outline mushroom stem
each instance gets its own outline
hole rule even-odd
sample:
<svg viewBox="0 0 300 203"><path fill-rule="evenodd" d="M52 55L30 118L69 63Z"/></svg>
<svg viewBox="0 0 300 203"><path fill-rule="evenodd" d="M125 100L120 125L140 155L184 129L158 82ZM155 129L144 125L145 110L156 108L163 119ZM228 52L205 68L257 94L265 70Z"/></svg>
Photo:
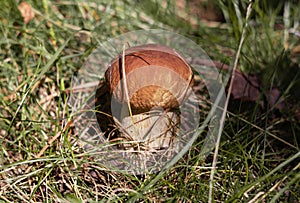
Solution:
<svg viewBox="0 0 300 203"><path fill-rule="evenodd" d="M164 150L170 147L173 142L176 141L176 134L178 130L178 124L179 120L178 116L175 112L167 111L159 109L155 109L148 112L127 117L123 118L121 122L122 126L121 131L121 137L126 137L130 136L132 141L126 141L122 143L122 148L127 149L140 150L140 149L154 152L158 150Z"/></svg>

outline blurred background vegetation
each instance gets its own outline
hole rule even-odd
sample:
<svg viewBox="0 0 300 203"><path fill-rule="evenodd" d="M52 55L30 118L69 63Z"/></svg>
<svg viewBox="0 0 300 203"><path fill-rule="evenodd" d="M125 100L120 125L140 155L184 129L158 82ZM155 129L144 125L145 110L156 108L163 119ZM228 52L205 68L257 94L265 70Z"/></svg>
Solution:
<svg viewBox="0 0 300 203"><path fill-rule="evenodd" d="M84 202L115 201L123 202L133 200L141 202L207 202L212 154L205 160L201 160L198 154L203 142L199 139L184 157L166 173L158 177L154 174L141 177L109 171L81 149L71 127L59 134L62 129L71 118L68 103L68 89L71 85L71 77L82 65L89 54L100 42L127 32L139 29L163 29L175 32L191 39L201 46L213 61L228 65L232 63L241 35L249 2L245 0L172 0L123 1L117 0L89 1L77 0L0 0L0 194L0 202ZM300 166L299 162L300 124L300 75L299 71L300 57L300 3L296 0L286 1L256 0L253 5L238 68L244 73L243 77L259 91L259 96L251 96L241 97L233 93L221 143L214 183L213 198L215 202L300 202ZM55 135L59 136L41 155L37 156Z"/></svg>

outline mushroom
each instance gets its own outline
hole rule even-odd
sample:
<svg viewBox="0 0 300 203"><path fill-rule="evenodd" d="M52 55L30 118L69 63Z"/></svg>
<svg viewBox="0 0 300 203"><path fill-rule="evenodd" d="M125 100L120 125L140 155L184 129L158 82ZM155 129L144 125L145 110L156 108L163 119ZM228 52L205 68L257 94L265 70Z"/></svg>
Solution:
<svg viewBox="0 0 300 203"><path fill-rule="evenodd" d="M185 102L191 92L191 88L193 84L193 73L190 67L180 55L180 54L168 46L156 44L147 44L145 45L131 47L127 49L115 59L110 64L105 74L106 83L108 85L111 98L111 110L115 124L119 127L119 132L118 140L123 139L125 141L119 145L124 149L129 150L155 152L159 150L165 150L178 139L177 134L179 129L180 119L180 105Z"/></svg>

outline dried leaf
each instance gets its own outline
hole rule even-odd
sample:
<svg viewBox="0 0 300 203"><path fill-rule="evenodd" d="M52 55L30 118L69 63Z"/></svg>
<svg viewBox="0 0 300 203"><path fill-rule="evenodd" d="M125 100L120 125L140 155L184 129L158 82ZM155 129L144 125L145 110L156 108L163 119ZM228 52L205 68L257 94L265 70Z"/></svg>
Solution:
<svg viewBox="0 0 300 203"><path fill-rule="evenodd" d="M235 76L232 89L231 95L233 99L254 102L259 102L264 109L267 106L280 110L282 110L285 106L284 101L278 101L282 94L278 89L274 87L269 91L265 92L261 90L264 88L261 88L262 84L258 76L244 73L239 69L235 69ZM223 71L227 74L230 69L230 66L219 62L215 61L204 60L199 58L187 59L189 64L202 66L211 67L215 67L221 71ZM217 78L215 70L210 72L211 73L203 72L203 75L207 76L210 78ZM262 95L265 100L260 99Z"/></svg>
<svg viewBox="0 0 300 203"><path fill-rule="evenodd" d="M278 100L281 96L281 92L278 89L274 88L272 90L266 93L267 100L270 107L273 107L279 110L282 110L284 107L284 103L283 101L279 101L279 102L277 105Z"/></svg>
<svg viewBox="0 0 300 203"><path fill-rule="evenodd" d="M19 4L18 8L24 20L24 23L27 23L34 18L35 14L33 10L31 5L26 2L23 2Z"/></svg>
<svg viewBox="0 0 300 203"><path fill-rule="evenodd" d="M236 70L236 72L235 77L233 82L232 97L235 99L240 99L248 101L256 101L258 100L260 96L260 92L258 86L259 82L257 77L253 76L247 75L238 70Z"/></svg>
<svg viewBox="0 0 300 203"><path fill-rule="evenodd" d="M239 70L236 70L235 78L233 83L232 96L235 99L239 99L241 100L254 102L259 101L261 94L263 93L260 88L259 88L261 84L257 76L249 75L245 73L243 73ZM285 102L281 101L277 104L277 102L281 95L281 92L276 88L272 88L271 90L266 92L264 96L265 98L267 103L263 102L261 104L263 108L267 105L272 108L274 107L275 109L282 110L284 107L284 103Z"/></svg>

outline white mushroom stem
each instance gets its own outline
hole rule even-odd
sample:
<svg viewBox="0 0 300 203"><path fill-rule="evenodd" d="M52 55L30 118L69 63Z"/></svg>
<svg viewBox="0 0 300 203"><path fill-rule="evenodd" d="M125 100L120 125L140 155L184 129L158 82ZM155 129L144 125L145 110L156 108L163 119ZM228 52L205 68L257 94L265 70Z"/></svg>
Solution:
<svg viewBox="0 0 300 203"><path fill-rule="evenodd" d="M141 150L145 150L154 152L158 150L164 150L170 147L172 143L176 142L176 134L178 130L178 123L179 119L177 114L173 112L167 112L156 109L142 114L133 115L130 117L126 117L122 119L121 124L121 137L128 137L132 138L123 142L122 147L136 151Z"/></svg>

